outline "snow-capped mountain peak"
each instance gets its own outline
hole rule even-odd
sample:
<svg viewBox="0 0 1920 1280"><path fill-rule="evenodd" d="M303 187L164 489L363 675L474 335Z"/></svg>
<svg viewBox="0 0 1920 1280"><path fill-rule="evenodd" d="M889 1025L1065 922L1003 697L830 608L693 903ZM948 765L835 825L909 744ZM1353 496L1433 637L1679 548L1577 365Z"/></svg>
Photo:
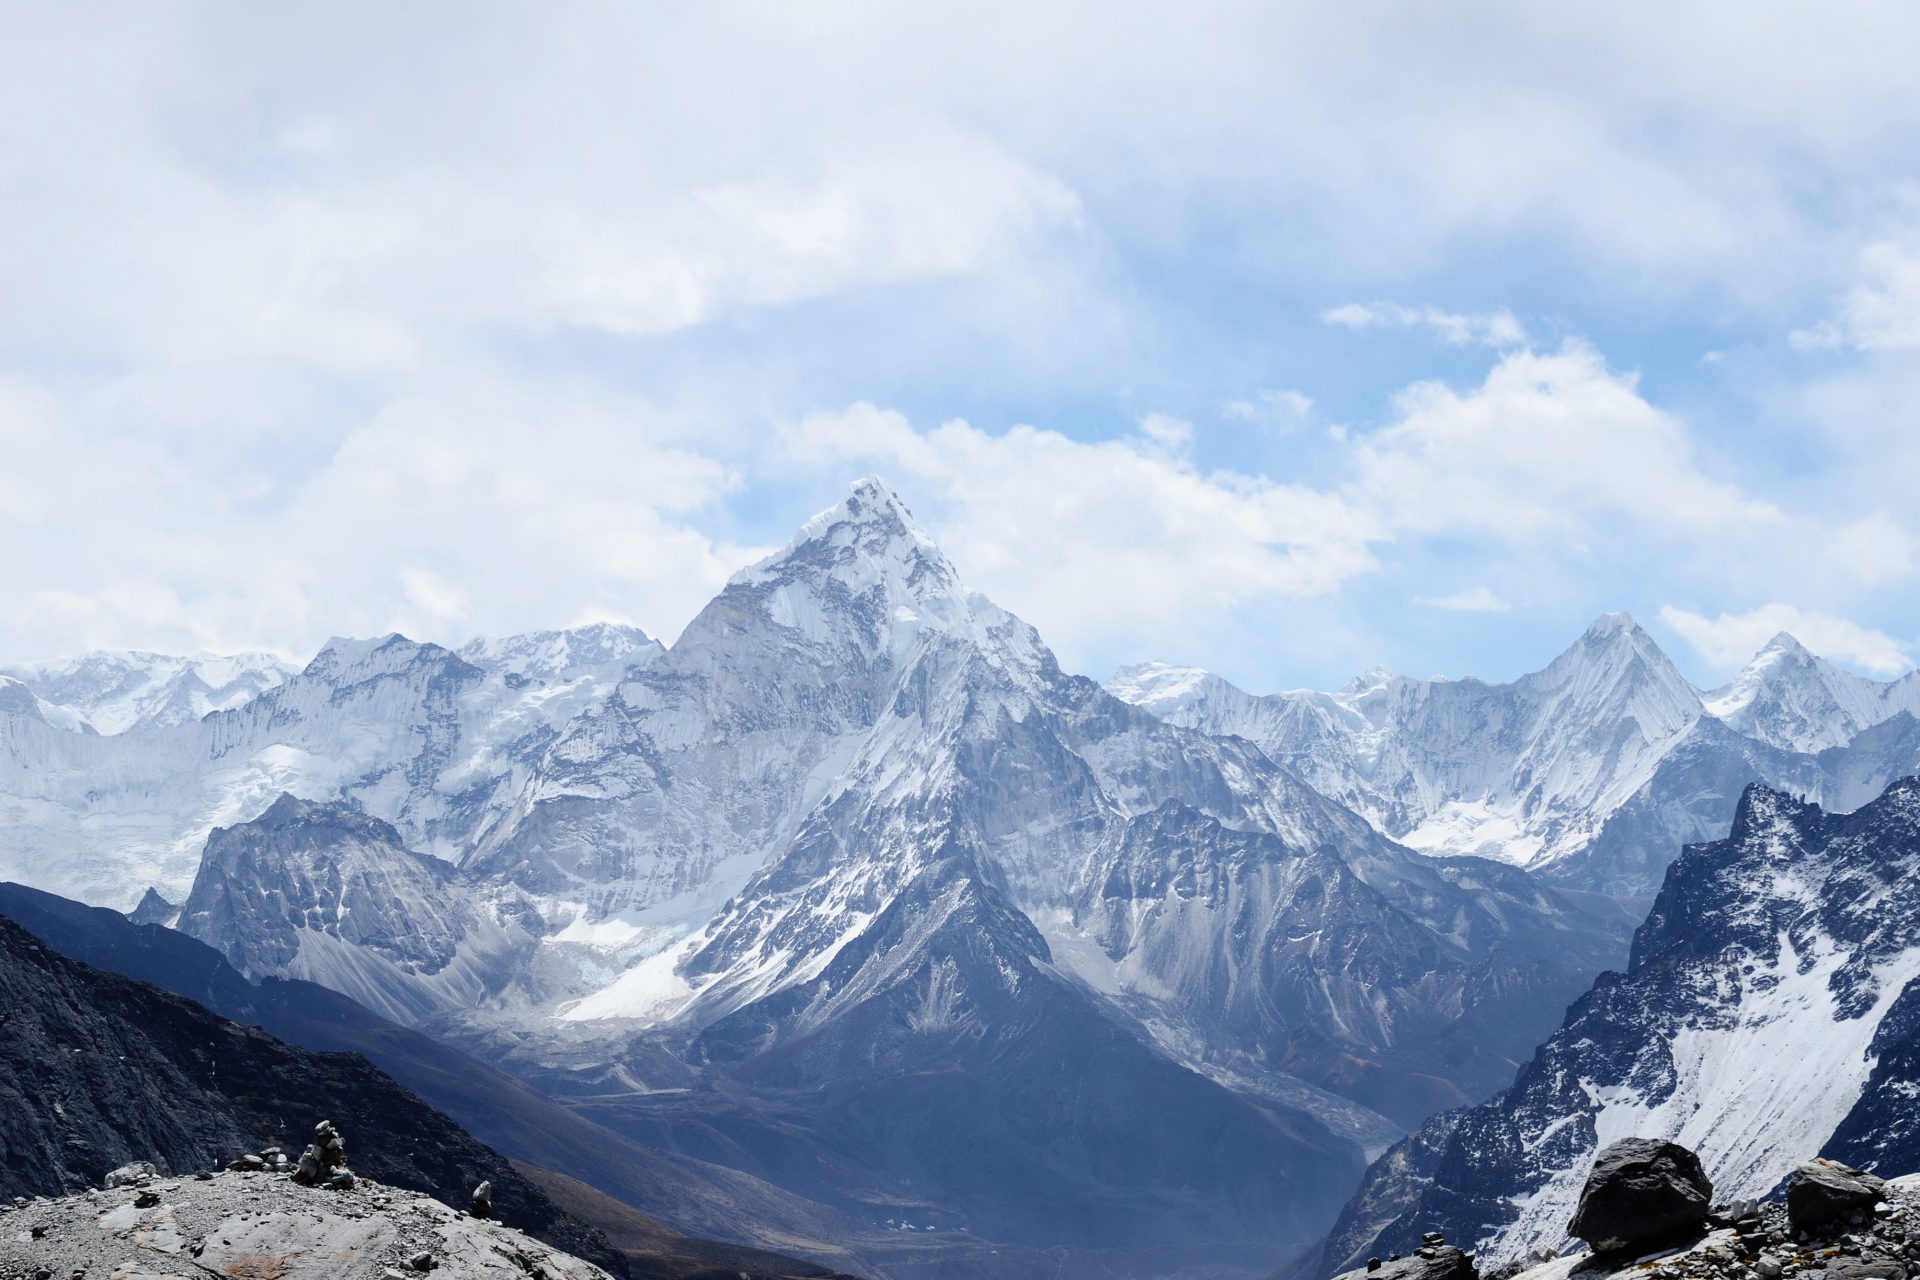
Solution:
<svg viewBox="0 0 1920 1280"><path fill-rule="evenodd" d="M884 655L893 666L903 666L919 644L934 636L954 636L971 643L997 664L1018 669L1039 660L1041 646L1029 627L965 587L951 561L894 492L880 480L869 477L854 483L844 500L806 522L787 547L735 575L710 610L750 607L808 644L836 651L846 646L872 660ZM701 632L709 619L705 613L687 629L690 636Z"/></svg>
<svg viewBox="0 0 1920 1280"><path fill-rule="evenodd" d="M583 676L614 677L653 661L665 648L636 626L599 622L571 628L539 631L499 637L476 637L457 651L461 658L482 669L543 683L563 683Z"/></svg>
<svg viewBox="0 0 1920 1280"><path fill-rule="evenodd" d="M1731 682L1705 695L1706 710L1737 730L1782 749L1813 753L1844 744L1862 730L1902 711L1920 711L1920 680L1913 677L1885 684L1853 674L1810 652L1793 636L1783 631L1772 638Z"/></svg>
<svg viewBox="0 0 1920 1280"><path fill-rule="evenodd" d="M1125 701L1149 710L1190 699L1204 689L1227 682L1203 668L1158 662L1148 662L1120 668L1107 683L1107 690Z"/></svg>
<svg viewBox="0 0 1920 1280"><path fill-rule="evenodd" d="M901 604L957 602L964 608L964 590L951 563L899 498L886 484L870 477L855 483L844 500L807 521L785 548L734 575L730 584L751 587L805 584L817 588L833 583L855 597L878 588Z"/></svg>
<svg viewBox="0 0 1920 1280"><path fill-rule="evenodd" d="M417 642L396 632L382 636L367 638L331 637L299 674L307 678L326 678L337 682L346 679L369 679L400 672L422 660L447 661L469 666L452 651L431 642Z"/></svg>
<svg viewBox="0 0 1920 1280"><path fill-rule="evenodd" d="M1549 736L1632 722L1634 735L1650 748L1669 741L1694 723L1703 713L1699 695L1647 632L1627 613L1610 613L1595 621L1577 642L1544 669L1515 681L1514 688L1536 704L1537 731Z"/></svg>
<svg viewBox="0 0 1920 1280"><path fill-rule="evenodd" d="M74 658L0 667L0 673L22 682L46 705L62 712L50 720L62 723L69 717L88 730L105 735L118 734L132 728L175 725L197 720L212 712L231 709L284 682L295 669L270 653L250 652L228 655L205 653L183 656L136 651L98 650Z"/></svg>

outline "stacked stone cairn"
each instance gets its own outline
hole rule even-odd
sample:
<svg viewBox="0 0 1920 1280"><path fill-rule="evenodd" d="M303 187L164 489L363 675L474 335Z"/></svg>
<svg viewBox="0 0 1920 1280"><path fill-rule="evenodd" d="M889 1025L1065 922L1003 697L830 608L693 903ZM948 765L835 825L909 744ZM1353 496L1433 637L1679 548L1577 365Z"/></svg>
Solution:
<svg viewBox="0 0 1920 1280"><path fill-rule="evenodd" d="M355 1184L355 1176L347 1169L344 1141L328 1120L316 1124L313 1142L307 1147L292 1174L293 1181L309 1186L324 1186L334 1189L351 1189Z"/></svg>

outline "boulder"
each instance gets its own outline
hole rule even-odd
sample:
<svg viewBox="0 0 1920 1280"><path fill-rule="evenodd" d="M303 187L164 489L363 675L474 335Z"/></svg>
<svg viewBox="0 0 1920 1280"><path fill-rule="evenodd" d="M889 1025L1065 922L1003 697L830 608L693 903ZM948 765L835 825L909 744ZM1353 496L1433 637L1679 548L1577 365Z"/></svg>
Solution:
<svg viewBox="0 0 1920 1280"><path fill-rule="evenodd" d="M105 1176L104 1185L108 1190L127 1185L133 1185L156 1176L156 1165L146 1161L136 1161L121 1166L111 1171Z"/></svg>
<svg viewBox="0 0 1920 1280"><path fill-rule="evenodd" d="M1801 1164L1790 1179L1787 1194L1788 1216L1793 1230L1820 1233L1846 1223L1853 1212L1868 1212L1885 1197L1885 1182L1876 1176L1824 1158Z"/></svg>
<svg viewBox="0 0 1920 1280"><path fill-rule="evenodd" d="M1873 1261L1842 1261L1831 1263L1824 1274L1830 1280L1906 1280L1907 1271L1900 1263L1885 1259Z"/></svg>
<svg viewBox="0 0 1920 1280"><path fill-rule="evenodd" d="M1655 1139L1629 1138L1611 1144L1597 1155L1568 1229L1570 1234L1586 1240L1596 1253L1620 1252L1669 1243L1701 1231L1711 1204L1712 1186L1696 1154L1679 1144Z"/></svg>

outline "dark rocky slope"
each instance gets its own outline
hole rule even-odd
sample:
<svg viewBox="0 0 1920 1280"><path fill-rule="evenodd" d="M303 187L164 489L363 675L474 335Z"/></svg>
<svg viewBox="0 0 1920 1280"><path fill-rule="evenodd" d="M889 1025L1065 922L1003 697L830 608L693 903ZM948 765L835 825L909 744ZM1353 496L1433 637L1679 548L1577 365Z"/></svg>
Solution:
<svg viewBox="0 0 1920 1280"><path fill-rule="evenodd" d="M770 1245L803 1251L849 1269L866 1269L840 1244L855 1234L851 1224L827 1210L729 1169L648 1147L608 1130L449 1045L380 1017L340 993L307 981L272 979L252 984L210 947L182 933L19 885L0 884L0 916L7 916L71 959L167 989L227 1017L311 1050L358 1052L495 1149L531 1166L556 1171L602 1190L610 1202L644 1206L692 1240L712 1234L737 1246ZM808 1265L788 1258L793 1269Z"/></svg>
<svg viewBox="0 0 1920 1280"><path fill-rule="evenodd" d="M176 1174L220 1167L240 1153L274 1145L296 1150L321 1118L356 1136L351 1153L355 1170L376 1180L462 1205L476 1184L492 1182L502 1221L621 1274L625 1265L598 1232L571 1216L502 1157L358 1056L310 1052L211 1013L183 997L72 961L9 920L0 919L0 1196L48 1195L98 1186L108 1171L140 1159Z"/></svg>

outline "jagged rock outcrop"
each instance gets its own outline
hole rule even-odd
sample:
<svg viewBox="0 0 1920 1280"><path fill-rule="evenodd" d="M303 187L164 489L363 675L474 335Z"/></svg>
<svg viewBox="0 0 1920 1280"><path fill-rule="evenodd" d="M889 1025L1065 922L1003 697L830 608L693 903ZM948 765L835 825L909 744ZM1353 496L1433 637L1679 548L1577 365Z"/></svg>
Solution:
<svg viewBox="0 0 1920 1280"><path fill-rule="evenodd" d="M1716 1206L1694 1236L1643 1256L1630 1251L1610 1256L1579 1253L1554 1258L1551 1247L1541 1251L1548 1260L1502 1267L1492 1273L1506 1280L1617 1280L1790 1280L1794 1277L1824 1280L1905 1280L1920 1269L1920 1177L1908 1175L1888 1181L1870 1201L1859 1201L1846 1213L1805 1224L1792 1219L1787 1198Z"/></svg>
<svg viewBox="0 0 1920 1280"><path fill-rule="evenodd" d="M1457 1247L1444 1244L1435 1234L1434 1238L1404 1257L1396 1256L1391 1259L1371 1259L1365 1267L1345 1273L1339 1280L1477 1280L1478 1274L1470 1255Z"/></svg>
<svg viewBox="0 0 1920 1280"><path fill-rule="evenodd" d="M1831 1160L1817 1159L1800 1165L1789 1179L1786 1198L1790 1224L1796 1232L1820 1232L1849 1224L1887 1198L1884 1179Z"/></svg>

